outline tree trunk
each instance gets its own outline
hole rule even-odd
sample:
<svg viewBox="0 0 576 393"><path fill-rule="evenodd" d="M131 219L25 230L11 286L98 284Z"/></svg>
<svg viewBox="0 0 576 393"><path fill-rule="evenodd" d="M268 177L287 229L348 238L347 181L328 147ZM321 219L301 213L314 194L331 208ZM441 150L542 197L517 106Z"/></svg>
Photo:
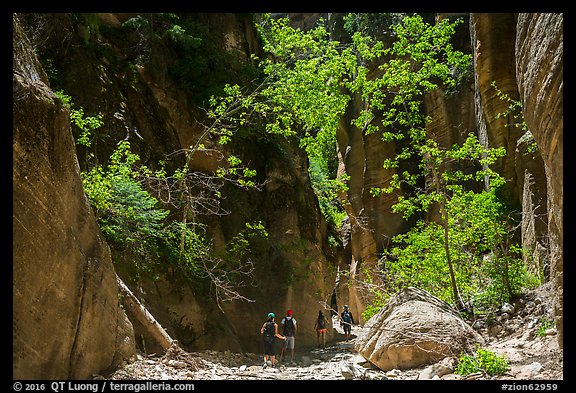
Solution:
<svg viewBox="0 0 576 393"><path fill-rule="evenodd" d="M444 234L444 245L447 263L451 282L454 304L459 311L465 310L465 306L460 294L456 280L451 256L450 249L449 238L448 215L446 211L446 191L444 187L441 187L441 179L432 163L432 170L433 180L435 183L437 194L442 196L442 200L439 202L441 221Z"/></svg>
<svg viewBox="0 0 576 393"><path fill-rule="evenodd" d="M122 296L122 305L127 313L128 313L143 326L148 336L160 345L165 352L170 347L174 340L170 336L136 297L117 275L117 280L120 292Z"/></svg>

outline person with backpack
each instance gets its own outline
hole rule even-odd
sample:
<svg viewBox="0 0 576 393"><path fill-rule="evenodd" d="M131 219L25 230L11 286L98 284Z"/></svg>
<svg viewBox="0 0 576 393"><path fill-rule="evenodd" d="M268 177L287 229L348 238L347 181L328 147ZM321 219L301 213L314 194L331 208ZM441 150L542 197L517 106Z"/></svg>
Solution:
<svg viewBox="0 0 576 393"><path fill-rule="evenodd" d="M290 349L291 358L289 363L293 364L294 357L295 335L297 331L297 325L296 321L293 317L293 313L291 309L287 311L287 316L281 319L282 331L286 339L282 348L281 353L281 361L284 362L285 353L286 349Z"/></svg>
<svg viewBox="0 0 576 393"><path fill-rule="evenodd" d="M324 349L325 347L325 335L327 331L327 320L322 311L320 310L316 321L314 327L317 333L317 337L318 347Z"/></svg>
<svg viewBox="0 0 576 393"><path fill-rule="evenodd" d="M340 323L343 328L345 335L346 339L344 340L349 341L351 333L351 328L354 323L354 320L352 314L349 310L348 305L344 305L344 309L340 316Z"/></svg>
<svg viewBox="0 0 576 393"><path fill-rule="evenodd" d="M278 331L278 326L275 321L275 314L271 312L267 315L268 318L261 328L261 333L263 337L264 349L264 363L263 367L265 368L268 366L275 367L275 356L274 349L275 337L286 341L286 337L279 334Z"/></svg>

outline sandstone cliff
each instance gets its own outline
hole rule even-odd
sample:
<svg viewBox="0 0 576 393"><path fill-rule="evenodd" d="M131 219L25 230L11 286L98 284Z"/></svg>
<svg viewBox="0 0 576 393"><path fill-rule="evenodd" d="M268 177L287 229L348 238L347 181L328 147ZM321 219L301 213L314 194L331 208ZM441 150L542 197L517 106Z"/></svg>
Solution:
<svg viewBox="0 0 576 393"><path fill-rule="evenodd" d="M100 234L96 220L82 187L68 113L47 85L47 79L38 62L33 50L16 17L14 17L13 60L13 325L13 379L85 379L96 373L112 370L135 355L136 351L132 327L119 303L115 274L108 246Z"/></svg>
<svg viewBox="0 0 576 393"><path fill-rule="evenodd" d="M556 291L555 312L560 344L563 343L563 172L563 14L544 14L519 14L517 19L516 44L516 69L518 86L523 105L526 122L538 145L544 162L546 180L548 223L549 255L550 275Z"/></svg>

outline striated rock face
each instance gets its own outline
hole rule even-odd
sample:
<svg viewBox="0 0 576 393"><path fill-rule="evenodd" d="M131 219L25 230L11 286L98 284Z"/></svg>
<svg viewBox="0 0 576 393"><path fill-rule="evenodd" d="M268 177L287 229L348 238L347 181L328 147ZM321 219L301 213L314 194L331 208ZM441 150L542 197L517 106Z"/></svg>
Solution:
<svg viewBox="0 0 576 393"><path fill-rule="evenodd" d="M362 356L384 371L415 368L436 362L448 356L458 356L463 351L467 350L476 343L483 343L482 337L463 320L448 304L420 289L410 287L401 291L389 299L385 306L365 324L364 328L356 339L355 347Z"/></svg>
<svg viewBox="0 0 576 393"><path fill-rule="evenodd" d="M474 53L475 77L475 99L478 134L485 144L491 147L506 147L507 154L494 168L507 179L506 193L515 208L522 211L522 245L527 251L525 260L531 272L549 279L548 253L550 248L547 241L548 233L546 204L547 200L546 180L543 160L541 156L543 150L537 148L532 133L514 125L522 120L513 118L517 112L502 116L508 109L509 101L498 96L497 88L511 100L520 101L520 95L517 80L521 79L522 75L517 75L516 60L518 53L516 49L517 35L516 16L512 14L483 13L471 15L470 30ZM534 257L531 262L528 257L530 253ZM527 37L518 38L524 41ZM536 59L531 56L530 61Z"/></svg>
<svg viewBox="0 0 576 393"><path fill-rule="evenodd" d="M519 14L516 35L516 57L515 62L518 87L523 107L525 120L539 148L544 164L547 183L547 193L548 233L550 252L550 275L555 285L556 290L555 309L556 323L559 334L559 341L562 346L563 339L563 136L563 14L544 13L546 14Z"/></svg>
<svg viewBox="0 0 576 393"><path fill-rule="evenodd" d="M545 186L547 182L543 161L539 151L535 147L535 142L531 132L527 131L518 141L515 153L516 157L516 170L520 188L523 192L522 197L522 216L521 231L522 245L525 250L524 260L529 272L548 281L550 279L549 250L547 230L548 230L547 207L547 195Z"/></svg>
<svg viewBox="0 0 576 393"><path fill-rule="evenodd" d="M522 192L518 186L515 167L515 152L517 141L523 134L522 129L514 125L515 121L512 115L502 116L507 110L509 102L499 97L497 93L497 89L513 100L518 100L519 96L516 80L515 65L515 42L514 38L516 30L515 14L510 13L473 13L470 17L470 32L474 59L475 93L475 100L478 135L480 140L488 146L493 148L504 147L508 154L500 159L493 168L507 180L506 193L512 201L519 202Z"/></svg>
<svg viewBox="0 0 576 393"><path fill-rule="evenodd" d="M110 250L100 235L95 218L83 191L68 114L45 83L47 78L39 66L32 48L14 16L13 61L13 374L14 379L87 379L93 374L113 369L136 354L131 324L119 304L115 272L111 263Z"/></svg>

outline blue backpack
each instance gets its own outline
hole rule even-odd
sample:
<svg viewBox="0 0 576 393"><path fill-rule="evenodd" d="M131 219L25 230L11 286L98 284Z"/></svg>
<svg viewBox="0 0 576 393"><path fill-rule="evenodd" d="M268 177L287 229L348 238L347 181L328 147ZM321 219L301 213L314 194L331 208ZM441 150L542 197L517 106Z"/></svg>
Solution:
<svg viewBox="0 0 576 393"><path fill-rule="evenodd" d="M350 312L348 311L344 311L342 314L343 321L347 323L351 323L352 321L352 317Z"/></svg>

